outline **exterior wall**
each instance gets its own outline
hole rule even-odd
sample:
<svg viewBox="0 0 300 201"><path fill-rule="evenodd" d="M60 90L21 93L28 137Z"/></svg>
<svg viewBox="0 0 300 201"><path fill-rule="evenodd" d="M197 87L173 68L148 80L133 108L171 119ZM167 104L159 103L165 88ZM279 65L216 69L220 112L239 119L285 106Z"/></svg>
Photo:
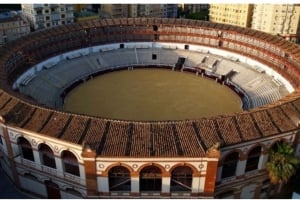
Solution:
<svg viewBox="0 0 300 201"><path fill-rule="evenodd" d="M276 192L274 188L272 189L265 169L268 158L268 149L272 147L275 142L282 140L291 144L293 144L296 139L296 135L295 131L290 133L286 133L276 137L277 138L271 138L264 141L260 140L251 144L247 144L239 145L231 147L227 147L226 150L221 150L221 157L218 169L217 178L217 185L215 190L215 194L216 198L236 198L241 199L262 198L266 198L275 193ZM222 179L221 177L222 173L222 167L223 161L228 154L235 151L240 153L240 158L238 162L236 171L235 176L230 177ZM258 168L249 172L245 172L246 165L248 152L253 148L259 146L263 148L258 164Z"/></svg>
<svg viewBox="0 0 300 201"><path fill-rule="evenodd" d="M121 165L129 169L131 173L132 181L132 191L126 194L134 196L140 196L142 195L139 189L139 172L145 167L153 165L159 167L162 171L162 179L163 187L161 191L162 195L172 196L170 190L171 172L175 167L186 166L192 168L193 172L192 192L184 194L185 196L212 197L212 193L206 193L207 191L211 192L214 188L215 178L216 170L209 164L217 164L218 159L212 158L193 158L180 162L182 158L174 158L170 159L162 158L153 159L153 158L146 159L134 158L129 160L128 158L119 158L115 159L107 158L97 158L97 161L94 161L95 155L82 152L81 146L68 144L61 141L16 128L7 127L7 131L11 145L12 152L15 157L13 163L16 167L16 172L11 171L10 167L6 167L6 163L1 160L1 166L6 173L11 174L12 181L15 173L20 181L20 188L39 197L48 198L45 182L50 180L59 186L61 198L81 198L77 196L93 198L98 197L110 195L108 179L108 171L113 167ZM68 150L74 153L78 160L80 168L80 178L74 176L70 178L70 174L64 173L62 165L61 154L64 150ZM44 166L42 163L39 151L39 147L42 143L47 144L52 150L54 154L56 163L56 169ZM34 161L24 159L21 154L19 145L17 144L18 140L21 136L28 140L31 144L34 156ZM66 189L74 189L78 194L71 193ZM91 179L97 179L94 185ZM5 153L3 159L7 158ZM92 192L94 187L96 191ZM176 191L173 195L177 195Z"/></svg>
<svg viewBox="0 0 300 201"><path fill-rule="evenodd" d="M219 23L235 25L243 27L250 27L251 25L251 20L253 9L253 5L251 4L211 4L210 7L209 11L210 21Z"/></svg>

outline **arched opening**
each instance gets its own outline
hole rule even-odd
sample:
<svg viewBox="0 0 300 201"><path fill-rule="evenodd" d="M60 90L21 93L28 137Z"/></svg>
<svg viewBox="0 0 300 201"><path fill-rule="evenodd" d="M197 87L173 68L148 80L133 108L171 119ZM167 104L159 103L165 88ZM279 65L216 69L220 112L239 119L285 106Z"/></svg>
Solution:
<svg viewBox="0 0 300 201"><path fill-rule="evenodd" d="M246 167L245 172L252 171L252 170L256 170L258 167L258 165L261 154L262 147L260 146L254 148L249 152L246 164Z"/></svg>
<svg viewBox="0 0 300 201"><path fill-rule="evenodd" d="M239 154L238 152L234 152L228 155L227 155L223 162L222 171L222 175L221 177L222 179L230 177L235 176L237 167L237 164L239 160Z"/></svg>
<svg viewBox="0 0 300 201"><path fill-rule="evenodd" d="M162 175L161 170L157 167L153 166L149 166L143 168L140 173L140 191L161 191L162 183Z"/></svg>
<svg viewBox="0 0 300 201"><path fill-rule="evenodd" d="M50 199L60 199L61 197L59 186L55 183L49 180L45 181L45 182L47 193L47 198Z"/></svg>
<svg viewBox="0 0 300 201"><path fill-rule="evenodd" d="M177 167L172 171L171 176L171 185L170 190L171 192L180 191L191 191L192 189L192 184L193 172L191 168L186 166L179 166L181 167Z"/></svg>
<svg viewBox="0 0 300 201"><path fill-rule="evenodd" d="M131 191L131 182L130 171L126 168L122 166L117 166L112 168L111 168L108 173L109 179L109 190L112 191Z"/></svg>
<svg viewBox="0 0 300 201"><path fill-rule="evenodd" d="M24 137L20 137L18 140L18 144L21 152L22 157L25 159L32 161L34 161L34 158L32 149L31 145Z"/></svg>
<svg viewBox="0 0 300 201"><path fill-rule="evenodd" d="M63 151L62 154L62 159L64 170L67 173L72 174L78 176L80 176L79 170L79 166L78 161L76 157L72 152L68 151Z"/></svg>
<svg viewBox="0 0 300 201"><path fill-rule="evenodd" d="M49 146L45 144L41 144L39 148L39 149L41 156L41 160L43 161L41 161L43 165L53 168L56 168L55 158L53 152Z"/></svg>

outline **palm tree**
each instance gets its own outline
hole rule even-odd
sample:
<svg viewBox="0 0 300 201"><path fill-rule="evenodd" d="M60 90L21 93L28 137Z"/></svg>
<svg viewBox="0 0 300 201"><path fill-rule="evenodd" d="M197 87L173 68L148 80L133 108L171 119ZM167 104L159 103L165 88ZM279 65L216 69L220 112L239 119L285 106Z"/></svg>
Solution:
<svg viewBox="0 0 300 201"><path fill-rule="evenodd" d="M286 143L280 142L281 143L277 143L277 149L275 148L270 150L270 158L266 165L266 168L269 174L270 182L275 185L278 184L282 184L287 183L290 178L296 173L297 167L300 163L300 160L294 155L294 151L293 147L292 147Z"/></svg>

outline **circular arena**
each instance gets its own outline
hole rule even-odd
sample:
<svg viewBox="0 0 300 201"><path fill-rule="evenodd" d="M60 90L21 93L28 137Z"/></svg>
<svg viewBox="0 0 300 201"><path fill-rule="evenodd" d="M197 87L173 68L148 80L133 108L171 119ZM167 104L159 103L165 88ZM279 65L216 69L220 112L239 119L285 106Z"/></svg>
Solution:
<svg viewBox="0 0 300 201"><path fill-rule="evenodd" d="M17 187L36 196L50 198L230 198L266 198L277 192L279 188L270 184L265 168L268 157L268 149L272 148L277 141L284 141L296 147L296 155L300 155L298 134L300 114L299 86L300 80L300 47L281 38L258 31L227 25L183 19L149 18L124 18L87 21L57 27L33 33L9 44L1 49L0 74L1 89L0 96L1 131L0 133L1 167ZM209 77L221 85L226 85L241 96L243 111L225 115L181 120L147 121L112 119L68 112L63 109L65 96L77 86L102 74L119 70L134 70L138 68L162 68L181 73L187 71L197 76Z"/></svg>

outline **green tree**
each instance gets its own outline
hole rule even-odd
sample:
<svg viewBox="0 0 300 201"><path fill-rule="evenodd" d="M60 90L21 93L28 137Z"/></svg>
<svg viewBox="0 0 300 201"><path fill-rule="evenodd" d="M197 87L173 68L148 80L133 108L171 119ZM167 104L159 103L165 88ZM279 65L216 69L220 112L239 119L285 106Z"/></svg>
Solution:
<svg viewBox="0 0 300 201"><path fill-rule="evenodd" d="M274 148L270 150L269 160L266 165L266 168L269 174L269 177L272 184L283 184L288 182L291 177L292 176L296 173L297 167L300 164L300 160L294 155L294 151L293 147L292 147L286 143L281 142L276 144L278 149Z"/></svg>

